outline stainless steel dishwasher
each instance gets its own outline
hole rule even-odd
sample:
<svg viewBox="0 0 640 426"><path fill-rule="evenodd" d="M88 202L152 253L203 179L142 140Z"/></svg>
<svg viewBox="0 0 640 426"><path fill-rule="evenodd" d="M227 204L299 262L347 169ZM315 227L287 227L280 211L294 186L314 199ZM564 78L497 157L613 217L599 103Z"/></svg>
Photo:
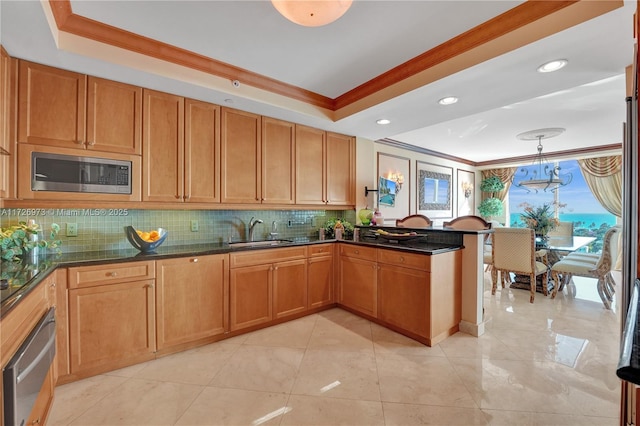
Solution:
<svg viewBox="0 0 640 426"><path fill-rule="evenodd" d="M20 426L24 425L32 410L36 399L46 377L55 355L55 309L52 307L47 311L3 370L4 424L8 426Z"/></svg>

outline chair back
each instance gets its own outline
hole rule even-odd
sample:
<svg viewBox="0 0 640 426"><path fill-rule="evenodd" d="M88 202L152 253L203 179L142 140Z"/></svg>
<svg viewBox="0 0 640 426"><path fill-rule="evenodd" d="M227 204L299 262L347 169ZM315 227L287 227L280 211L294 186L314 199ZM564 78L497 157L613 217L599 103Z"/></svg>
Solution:
<svg viewBox="0 0 640 426"><path fill-rule="evenodd" d="M574 226L573 222L563 221L558 223L558 226L554 229L550 231L546 234L550 237L572 237L574 230Z"/></svg>
<svg viewBox="0 0 640 426"><path fill-rule="evenodd" d="M535 272L535 237L534 230L529 228L513 228L499 227L494 230L492 246L493 250L493 267L497 269L529 274Z"/></svg>
<svg viewBox="0 0 640 426"><path fill-rule="evenodd" d="M603 246L601 254L596 266L597 269L607 272L614 269L614 265L618 257L619 249L618 241L621 236L621 228L618 226L613 226L605 234L603 240Z"/></svg>
<svg viewBox="0 0 640 426"><path fill-rule="evenodd" d="M443 227L447 228L465 230L477 230L490 229L492 224L486 221L481 217L473 215L467 215L458 217L450 221L443 223Z"/></svg>
<svg viewBox="0 0 640 426"><path fill-rule="evenodd" d="M396 219L396 227L419 228L424 228L432 226L432 221L427 217L423 215L416 214L412 215L406 217L402 219Z"/></svg>

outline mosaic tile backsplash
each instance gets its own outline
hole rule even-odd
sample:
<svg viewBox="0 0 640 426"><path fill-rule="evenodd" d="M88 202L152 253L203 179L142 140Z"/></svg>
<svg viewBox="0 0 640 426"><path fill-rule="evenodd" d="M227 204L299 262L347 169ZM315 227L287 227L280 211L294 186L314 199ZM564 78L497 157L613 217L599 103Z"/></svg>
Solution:
<svg viewBox="0 0 640 426"><path fill-rule="evenodd" d="M147 231L161 227L167 229L169 234L163 246L176 246L215 242L241 241L247 239L249 222L252 217L264 221L254 227L254 240L269 239L271 232L277 232L278 239L290 239L316 237L319 229L328 219L341 218L355 225L356 217L354 210L337 211L313 210L302 211L298 210L257 211L235 210L145 210L119 209L36 209L6 208L0 210L0 226L5 227L33 219L48 233L52 223L57 223L60 227L61 250L65 253L88 251L129 249L131 246L125 236L124 227L130 225L137 229ZM67 223L77 223L78 236L66 237ZM197 233L191 230L193 221L197 222Z"/></svg>

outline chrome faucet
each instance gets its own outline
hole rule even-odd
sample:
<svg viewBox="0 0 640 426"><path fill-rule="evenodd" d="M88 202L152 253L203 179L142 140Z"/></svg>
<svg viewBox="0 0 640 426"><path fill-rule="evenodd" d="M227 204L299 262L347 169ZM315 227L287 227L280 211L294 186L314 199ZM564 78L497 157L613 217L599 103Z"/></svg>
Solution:
<svg viewBox="0 0 640 426"><path fill-rule="evenodd" d="M249 230L248 241L252 242L253 240L254 242L254 236L253 236L255 224L256 225L260 223L263 223L263 221L259 219L255 219L253 216L250 220L249 225Z"/></svg>

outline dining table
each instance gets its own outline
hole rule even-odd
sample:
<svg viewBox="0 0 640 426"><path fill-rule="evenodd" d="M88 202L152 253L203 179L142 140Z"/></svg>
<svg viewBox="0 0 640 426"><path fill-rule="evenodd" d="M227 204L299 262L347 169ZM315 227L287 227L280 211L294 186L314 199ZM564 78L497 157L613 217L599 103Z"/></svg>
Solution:
<svg viewBox="0 0 640 426"><path fill-rule="evenodd" d="M565 255L587 246L597 239L595 237L581 236L553 236L548 238L545 245L536 247L538 251L546 250L546 263L549 269ZM530 277L526 275L515 274L514 281L511 283L510 288L530 290ZM544 275L539 275L536 280L536 291L540 293L544 293L543 288L543 280ZM549 272L547 279L547 291L551 292L554 284Z"/></svg>

